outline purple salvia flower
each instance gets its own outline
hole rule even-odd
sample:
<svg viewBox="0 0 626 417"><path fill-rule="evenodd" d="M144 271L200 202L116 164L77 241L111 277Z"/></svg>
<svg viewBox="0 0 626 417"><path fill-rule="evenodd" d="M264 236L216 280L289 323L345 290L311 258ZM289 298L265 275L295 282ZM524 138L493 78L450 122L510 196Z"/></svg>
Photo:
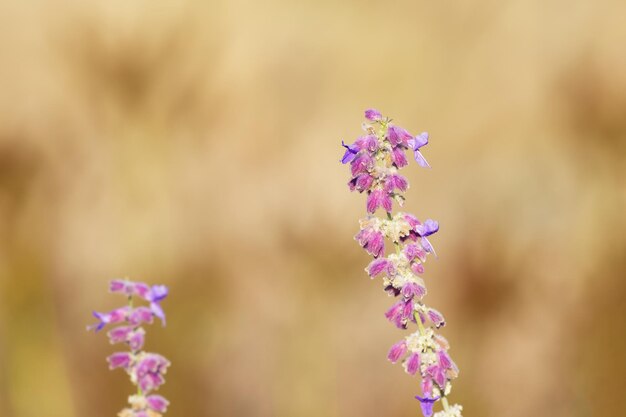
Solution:
<svg viewBox="0 0 626 417"><path fill-rule="evenodd" d="M134 308L128 317L128 322L134 325L139 325L145 323L151 324L153 322L154 314L150 308L142 306L143 307Z"/></svg>
<svg viewBox="0 0 626 417"><path fill-rule="evenodd" d="M166 321L164 312L160 305L160 302L167 297L168 293L167 287L160 285L154 285L150 290L146 296L146 300L150 302L150 309L156 317L158 317L161 321L163 326L165 326Z"/></svg>
<svg viewBox="0 0 626 417"><path fill-rule="evenodd" d="M412 243L410 243L405 246L404 251L405 255L409 261L413 261L416 258L421 258L424 256L419 256L421 252L423 252L420 247L416 244Z"/></svg>
<svg viewBox="0 0 626 417"><path fill-rule="evenodd" d="M420 298L424 297L426 294L426 288L422 285L421 285L416 282L409 282L404 285L401 290L402 295L405 299Z"/></svg>
<svg viewBox="0 0 626 417"><path fill-rule="evenodd" d="M433 414L433 406L435 402L439 400L439 398L432 398L416 396L415 398L419 400L421 405L422 412L424 416L425 417L431 417Z"/></svg>
<svg viewBox="0 0 626 417"><path fill-rule="evenodd" d="M135 282L127 280L113 280L110 284L110 292L117 293L122 293L128 296L136 295L145 299L145 295L149 292L149 288L147 284L139 282Z"/></svg>
<svg viewBox="0 0 626 417"><path fill-rule="evenodd" d="M371 121L377 121L382 120L382 115L378 110L374 109L367 109L365 112L365 118Z"/></svg>
<svg viewBox="0 0 626 417"><path fill-rule="evenodd" d="M168 293L169 292L167 287L163 285L155 285L153 286L152 286L147 296L146 295L146 300L152 302L159 302L163 300L167 297Z"/></svg>
<svg viewBox="0 0 626 417"><path fill-rule="evenodd" d="M344 164L352 162L356 157L359 151L357 144L347 145L342 141L342 146L346 148L344 155L341 160L342 164Z"/></svg>
<svg viewBox="0 0 626 417"><path fill-rule="evenodd" d="M430 236L435 233L439 230L439 225L437 221L431 219L427 219L424 223L417 225L415 229L419 236L424 237Z"/></svg>
<svg viewBox="0 0 626 417"><path fill-rule="evenodd" d="M370 155L374 153L378 148L378 141L376 135L365 135L367 136L362 136L357 139L354 144L357 148L359 150L367 151Z"/></svg>
<svg viewBox="0 0 626 417"><path fill-rule="evenodd" d="M403 340L393 345L390 350L388 354L388 358L392 363L396 363L406 352L407 350L407 346L406 341Z"/></svg>
<svg viewBox="0 0 626 417"><path fill-rule="evenodd" d="M391 174L386 178L385 183L385 190L389 193L393 193L396 189L403 192L407 190L408 186L408 182L405 177L398 174Z"/></svg>
<svg viewBox="0 0 626 417"><path fill-rule="evenodd" d="M119 368L128 369L132 363L133 357L132 353L126 352L116 352L106 358L109 363L109 368L112 369Z"/></svg>
<svg viewBox="0 0 626 417"><path fill-rule="evenodd" d="M424 282L418 275L424 273L424 266L430 253L437 257L428 238L439 230L439 224L431 219L421 222L414 215L407 213L392 213L394 200L401 206L405 198L403 194L409 187L408 180L397 171L409 164L405 152L412 151L416 163L423 167L430 167L420 150L427 144L430 136L425 132L413 137L406 129L389 123L390 119L373 109L368 109L364 115L369 122L362 126L368 135L360 137L351 145L342 144L346 150L341 163L350 163L351 178L348 184L350 190L367 194L366 208L369 215L360 221L360 231L354 238L374 259L365 270L373 278L382 275L383 288L390 296L399 297L386 312L385 317L401 329L406 329L410 323L415 323L419 330L392 346L388 354L388 359L395 364L403 358L403 368L411 375L420 375L423 396L418 396L424 417L432 417L434 404L441 398L444 410L436 415L460 417L461 405L448 406L447 397L451 388L450 381L458 376L458 369L447 352L449 345L446 338L435 332L446 323L442 314L424 304L426 289ZM395 247L395 253L385 256L385 242L387 238ZM383 218L375 216L379 209L385 210Z"/></svg>
<svg viewBox="0 0 626 417"><path fill-rule="evenodd" d="M418 275L422 274L424 272L424 268L422 264L420 263L415 263L411 264L411 271Z"/></svg>
<svg viewBox="0 0 626 417"><path fill-rule="evenodd" d="M138 378L138 385L143 392L150 392L159 388L165 381L163 376L159 373L150 372L143 375Z"/></svg>
<svg viewBox="0 0 626 417"><path fill-rule="evenodd" d="M108 324L114 324L122 322L126 319L129 309L128 307L122 307L107 313L92 312L93 316L99 320L98 324L91 325L87 327L88 330L95 329L96 333L101 330Z"/></svg>
<svg viewBox="0 0 626 417"><path fill-rule="evenodd" d="M361 154L354 158L351 162L351 171L353 176L357 176L359 174L364 173L368 173L373 168L374 164L374 159L370 155L366 154Z"/></svg>
<svg viewBox="0 0 626 417"><path fill-rule="evenodd" d="M128 341L130 337L134 332L135 326L121 326L112 329L107 333L109 340L111 344L123 343Z"/></svg>
<svg viewBox="0 0 626 417"><path fill-rule="evenodd" d="M427 314L427 315L429 319L436 327L437 328L443 327L445 324L445 320L442 314L438 311L432 308L429 308Z"/></svg>
<svg viewBox="0 0 626 417"><path fill-rule="evenodd" d="M396 321L398 317L402 318L402 312L404 304L401 302L397 302L385 313L385 317L390 321L394 322Z"/></svg>
<svg viewBox="0 0 626 417"><path fill-rule="evenodd" d="M367 212L374 214L379 207L382 207L386 212L391 212L392 208L392 200L388 193L383 190L380 189L371 191L367 198Z"/></svg>
<svg viewBox="0 0 626 417"><path fill-rule="evenodd" d="M374 181L374 177L369 174L365 173L364 174L360 174L350 180L349 185L351 191L355 190L361 193L370 189Z"/></svg>
<svg viewBox="0 0 626 417"><path fill-rule="evenodd" d="M166 412L167 407L170 402L163 397L159 395L151 395L146 398L149 408L157 412L162 413Z"/></svg>
<svg viewBox="0 0 626 417"><path fill-rule="evenodd" d="M406 372L410 374L411 375L415 375L419 369L420 361L419 353L415 352L413 352L408 358L405 365Z"/></svg>
<svg viewBox="0 0 626 417"><path fill-rule="evenodd" d="M379 257L380 255L384 254L385 245L384 244L384 237L380 231L375 230L371 228L365 228L360 231L355 237L355 238L364 249L371 255L375 257Z"/></svg>
<svg viewBox="0 0 626 417"><path fill-rule="evenodd" d="M447 380L445 371L441 366L433 365L427 368L427 374L434 380L437 385L443 389Z"/></svg>
<svg viewBox="0 0 626 417"><path fill-rule="evenodd" d="M443 369L452 369L452 363L453 363L447 352L446 352L442 350L437 351L440 365Z"/></svg>
<svg viewBox="0 0 626 417"><path fill-rule="evenodd" d="M145 332L143 328L137 328L130 334L127 341L130 348L133 352L139 351L143 347L145 339Z"/></svg>
<svg viewBox="0 0 626 417"><path fill-rule="evenodd" d="M372 261L367 268L369 276L373 278L384 272L389 275L393 275L395 271L394 265L388 259L384 258L379 258Z"/></svg>
<svg viewBox="0 0 626 417"><path fill-rule="evenodd" d="M131 378L131 382L137 386L137 394L129 397L130 407L123 410L117 415L121 417L160 417L166 410L169 403L164 397L157 395L146 395L157 389L165 382L164 375L170 365L169 361L161 355L142 351L145 340L145 331L142 325L152 323L155 317L160 318L165 325L165 315L160 303L168 296L168 287L161 285L148 286L144 283L125 280L113 280L110 285L110 292L124 294L128 299L128 305L115 310L109 313L93 313L100 322L87 328L101 330L106 324L121 324L109 330L107 334L111 343L126 343L131 352L116 352L107 357L110 369L121 368L127 371ZM140 306L133 308L133 297L149 302L149 306Z"/></svg>
<svg viewBox="0 0 626 417"><path fill-rule="evenodd" d="M397 168L401 168L408 165L408 162L405 155L404 150L400 148L395 148L391 153L391 159L393 163Z"/></svg>
<svg viewBox="0 0 626 417"><path fill-rule="evenodd" d="M390 143L393 147L398 147L400 146L408 149L409 141L413 139L413 138L405 129L394 125L389 125L387 133L388 139Z"/></svg>
<svg viewBox="0 0 626 417"><path fill-rule="evenodd" d="M420 166L425 167L430 167L430 166L424 157L419 150L422 147L428 144L429 134L426 132L424 132L409 140L408 141L408 147L414 151L414 157L416 161Z"/></svg>
<svg viewBox="0 0 626 417"><path fill-rule="evenodd" d="M419 225L415 227L415 230L421 238L421 244L425 251L431 253L436 256L436 253L433 247L427 237L435 233L439 230L439 226L438 222L430 219L427 219L424 223Z"/></svg>

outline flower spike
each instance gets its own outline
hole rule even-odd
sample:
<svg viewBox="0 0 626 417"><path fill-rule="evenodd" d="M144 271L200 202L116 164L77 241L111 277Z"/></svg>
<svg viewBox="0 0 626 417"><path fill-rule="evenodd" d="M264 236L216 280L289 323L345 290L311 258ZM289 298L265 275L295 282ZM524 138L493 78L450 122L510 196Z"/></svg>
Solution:
<svg viewBox="0 0 626 417"><path fill-rule="evenodd" d="M431 218L422 222L410 213L393 212L394 202L401 206L404 201L404 193L409 187L407 179L398 172L409 163L404 152L411 151L418 165L426 168L430 167L420 150L429 143L429 135L425 132L413 137L406 129L393 124L376 109L367 109L363 129L368 135L360 137L351 145L341 144L346 149L341 162L350 165L351 178L348 184L350 190L366 194L366 205L367 217L360 220L360 230L354 238L373 259L365 270L372 279L382 280L384 290L391 296L399 298L385 313L386 318L401 330L415 325L418 329L394 344L386 355L392 363L401 362L408 375L420 375L422 395L415 396L419 401L424 417L461 417L462 405L449 405L447 399L451 390L451 381L458 376L458 369L448 353L449 345L446 339L436 332L446 324L444 317L439 311L424 304L423 299L427 293L424 281L418 275L424 273L424 266L430 253L436 255L429 238L439 230L439 223ZM443 410L433 413L436 402L441 402ZM396 250L391 253L385 251L391 246ZM384 211L383 216L377 216L380 210Z"/></svg>
<svg viewBox="0 0 626 417"><path fill-rule="evenodd" d="M137 386L137 394L129 397L129 406L118 413L118 417L161 417L169 405L169 401L163 397L152 393L165 383L164 376L171 362L159 354L142 351L145 337L144 323L152 323L157 316L165 326L165 314L160 304L168 296L168 288L163 285L155 285L151 287L144 283L125 280L112 280L109 288L111 293L120 293L126 296L129 304L107 313L92 313L99 323L88 326L88 330L101 331L106 325L119 325L109 330L107 334L111 344L122 343L128 345L129 351L112 353L107 359L110 369L120 368L126 371L130 378L133 385ZM148 301L150 306L143 306L133 307L134 297Z"/></svg>

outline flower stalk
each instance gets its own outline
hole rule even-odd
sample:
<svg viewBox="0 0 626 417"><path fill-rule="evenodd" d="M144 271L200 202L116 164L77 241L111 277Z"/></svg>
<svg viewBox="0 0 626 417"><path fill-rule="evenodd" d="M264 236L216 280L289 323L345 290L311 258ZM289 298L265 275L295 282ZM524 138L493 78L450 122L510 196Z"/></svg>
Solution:
<svg viewBox="0 0 626 417"><path fill-rule="evenodd" d="M111 344L127 344L129 351L123 352L117 352L107 357L110 369L120 368L126 371L130 378L132 384L137 386L136 393L128 398L129 406L118 413L118 417L161 417L166 411L169 404L168 400L161 396L153 393L165 382L164 376L170 363L166 358L156 353L151 353L143 351L145 336L144 324L151 324L157 317L165 326L165 315L160 303L168 296L168 288L162 285L149 286L144 283L125 280L113 280L110 284L110 292L123 294L127 296L127 305L106 313L92 312L98 322L86 328L98 332L108 325L116 325L107 332ZM134 298L147 301L149 305L134 307Z"/></svg>
<svg viewBox="0 0 626 417"><path fill-rule="evenodd" d="M404 193L410 187L407 180L398 171L409 164L404 152L411 151L417 164L425 168L430 166L420 151L428 143L429 135L425 132L413 137L407 130L394 124L375 109L369 109L364 112L367 122L362 125L366 135L358 137L353 144L347 145L342 141L342 146L346 149L341 162L350 165L351 178L348 184L350 190L366 194L367 216L359 220L360 230L354 238L373 259L365 270L372 279L381 276L385 292L398 299L384 315L399 329L407 329L412 324L417 325L417 330L392 346L387 357L393 363L402 362L405 370L409 375L421 375L421 396L417 395L424 417L461 417L462 406L457 404L450 406L447 400L452 388L451 381L457 377L459 370L448 353L450 343L437 331L446 324L442 313L424 304L426 285L421 277L428 256L437 254L428 238L439 230L439 222L429 219L422 222L410 213L393 212L393 202L402 207L405 200ZM392 241L395 250L387 254L386 241ZM434 414L434 406L441 401L442 410ZM383 218L375 215L381 210L386 213Z"/></svg>

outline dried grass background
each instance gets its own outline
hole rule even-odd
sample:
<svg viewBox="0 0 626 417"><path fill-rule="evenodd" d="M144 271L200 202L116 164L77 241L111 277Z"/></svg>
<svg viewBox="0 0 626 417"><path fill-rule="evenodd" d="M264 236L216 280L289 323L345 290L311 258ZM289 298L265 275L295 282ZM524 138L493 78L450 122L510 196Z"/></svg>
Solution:
<svg viewBox="0 0 626 417"><path fill-rule="evenodd" d="M479 2L423 1L378 2L288 1L102 1L90 2L4 0L0 7L0 417L103 417L116 415L131 390L125 374L107 371L104 357L113 350L103 336L85 333L92 309L105 310L122 302L106 292L108 279L123 276L171 286L167 328L151 327L146 346L171 358L173 365L161 393L173 401L168 416L206 417L417 417L417 381L386 361L385 352L401 335L382 316L390 301L362 270L369 260L352 239L365 208L363 196L348 193L339 140L359 136L363 108L377 107L413 132L429 130L432 142L425 151L433 170L406 169L411 183L406 210L439 220L443 227L433 241L441 257L427 267L428 301L446 314L449 324L444 330L461 371L452 396L465 405L465 416L624 416L626 377L626 34L624 1L490 0Z"/></svg>

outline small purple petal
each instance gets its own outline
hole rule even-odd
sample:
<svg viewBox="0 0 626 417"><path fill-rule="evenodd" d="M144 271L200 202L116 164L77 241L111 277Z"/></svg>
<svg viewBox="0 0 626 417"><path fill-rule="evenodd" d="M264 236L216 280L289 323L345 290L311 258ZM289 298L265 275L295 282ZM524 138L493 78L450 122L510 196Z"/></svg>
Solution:
<svg viewBox="0 0 626 417"><path fill-rule="evenodd" d="M140 282L136 282L134 283L133 284L133 288L134 294L135 294L149 301L149 295L151 290L149 286L147 284Z"/></svg>
<svg viewBox="0 0 626 417"><path fill-rule="evenodd" d="M420 360L419 353L415 352L411 354L407 360L406 365L406 372L410 374L411 375L415 375L419 368Z"/></svg>
<svg viewBox="0 0 626 417"><path fill-rule="evenodd" d="M360 150L365 150L371 153L375 152L378 148L379 145L377 137L374 135L365 135L367 136L362 136L357 139L350 149L357 152Z"/></svg>
<svg viewBox="0 0 626 417"><path fill-rule="evenodd" d="M381 198L381 205L386 210L384 211L391 212L393 208L392 203L392 199L389 194L381 190L382 197Z"/></svg>
<svg viewBox="0 0 626 417"><path fill-rule="evenodd" d="M342 146L346 148L346 150L343 157L342 158L341 163L344 164L351 162L354 160L358 152L358 150L355 145L345 145L344 141L342 141Z"/></svg>
<svg viewBox="0 0 626 417"><path fill-rule="evenodd" d="M381 190L373 190L368 194L366 204L367 210L369 213L374 214L378 208L378 207L382 205L382 201L384 197L384 192Z"/></svg>
<svg viewBox="0 0 626 417"><path fill-rule="evenodd" d="M407 349L406 341L403 340L393 345L390 350L388 354L388 359L393 363L395 363L406 353Z"/></svg>
<svg viewBox="0 0 626 417"><path fill-rule="evenodd" d="M430 166L423 155L421 153L419 150L415 150L414 153L414 158L417 163L422 167L426 168L430 168Z"/></svg>
<svg viewBox="0 0 626 417"><path fill-rule="evenodd" d="M164 285L153 285L150 290L148 294L148 298L147 300L151 302L159 302L166 298L168 294L168 288Z"/></svg>
<svg viewBox="0 0 626 417"><path fill-rule="evenodd" d="M374 179L371 175L367 174L362 174L357 177L356 176L355 187L359 192L361 192L369 190L373 183Z"/></svg>
<svg viewBox="0 0 626 417"><path fill-rule="evenodd" d="M130 335L128 339L128 343L132 351L134 351L134 352L139 350L143 347L145 338L145 333L143 329L139 328Z"/></svg>
<svg viewBox="0 0 626 417"><path fill-rule="evenodd" d="M404 219L408 222L412 229L416 229L414 228L422 223L416 218L416 217L408 213L404 215Z"/></svg>
<svg viewBox="0 0 626 417"><path fill-rule="evenodd" d="M166 412L167 408L169 404L169 401L163 397L159 395L151 395L146 398L149 407L153 410L157 412L162 413Z"/></svg>
<svg viewBox="0 0 626 417"><path fill-rule="evenodd" d="M437 328L443 327L445 324L445 320L442 314L438 311L434 309L430 308L427 313L428 318L433 322Z"/></svg>
<svg viewBox="0 0 626 417"><path fill-rule="evenodd" d="M444 369L451 369L452 367L452 361L448 354L444 351L439 349L438 354L440 366Z"/></svg>
<svg viewBox="0 0 626 417"><path fill-rule="evenodd" d="M412 319L414 315L414 303L412 299L410 299L406 301L405 300L404 305L402 311L403 318L409 320L407 319Z"/></svg>
<svg viewBox="0 0 626 417"><path fill-rule="evenodd" d="M409 165L408 164L405 153L404 153L403 149L399 148L396 148L392 151L391 156L392 162L399 168L401 168L407 165Z"/></svg>
<svg viewBox="0 0 626 417"><path fill-rule="evenodd" d="M368 267L367 266L368 273L372 278L375 277L380 274L389 267L390 262L387 259L383 258L379 258L381 259L376 259L370 263Z"/></svg>
<svg viewBox="0 0 626 417"><path fill-rule="evenodd" d="M387 192L392 192L396 189L402 191L406 191L408 187L408 182L406 178L397 174L393 174L386 178L385 184L385 188Z"/></svg>
<svg viewBox="0 0 626 417"><path fill-rule="evenodd" d="M404 251L405 255L409 261L412 261L418 256L420 249L417 244L409 244L405 246Z"/></svg>
<svg viewBox="0 0 626 417"><path fill-rule="evenodd" d="M437 255L434 248L430 242L426 237L422 237L421 240L422 247L423 247L425 251L431 253L437 258Z"/></svg>
<svg viewBox="0 0 626 417"><path fill-rule="evenodd" d="M128 281L126 280L112 280L110 283L110 289L109 287L110 292L116 293L117 292L127 292L127 287Z"/></svg>
<svg viewBox="0 0 626 417"><path fill-rule="evenodd" d="M392 321L396 320L397 317L401 317L401 313L403 308L404 303L400 302L396 302L385 314L385 316L388 320Z"/></svg>
<svg viewBox="0 0 626 417"><path fill-rule="evenodd" d="M411 299L415 297L422 298L426 293L425 287L415 282L410 282L405 284L402 288L402 294L406 299Z"/></svg>
<svg viewBox="0 0 626 417"><path fill-rule="evenodd" d="M439 230L439 225L437 221L431 219L427 219L423 224L418 225L415 227L415 231L422 237L426 237L431 235L435 233Z"/></svg>
<svg viewBox="0 0 626 417"><path fill-rule="evenodd" d="M415 274L419 275L423 273L424 272L424 268L422 264L416 262L411 264L411 269Z"/></svg>
<svg viewBox="0 0 626 417"><path fill-rule="evenodd" d="M150 308L154 315L159 318L162 322L163 327L164 326L166 325L166 321L165 314L161 306L157 303L154 302L150 304Z"/></svg>
<svg viewBox="0 0 626 417"><path fill-rule="evenodd" d="M446 380L445 370L441 367L436 365L433 365L427 368L427 370L428 375L430 375L437 384L439 387L444 388Z"/></svg>
<svg viewBox="0 0 626 417"><path fill-rule="evenodd" d="M106 358L109 363L109 369L113 369L121 367L121 368L128 369L132 361L132 355L127 352L116 352Z"/></svg>
<svg viewBox="0 0 626 417"><path fill-rule="evenodd" d="M148 373L139 378L139 385L144 393L146 393L156 389L165 382L165 381L162 375L158 373Z"/></svg>
<svg viewBox="0 0 626 417"><path fill-rule="evenodd" d="M426 132L422 132L422 133L416 136L408 141L409 147L414 150L418 150L422 147L428 144L429 136L430 135Z"/></svg>
<svg viewBox="0 0 626 417"><path fill-rule="evenodd" d="M129 338L133 331L134 330L132 326L122 326L114 328L107 333L109 340L111 344L126 342Z"/></svg>
<svg viewBox="0 0 626 417"><path fill-rule="evenodd" d="M351 172L354 177L361 173L368 173L368 170L373 167L374 161L370 155L366 154L362 154L354 158L351 162Z"/></svg>
<svg viewBox="0 0 626 417"><path fill-rule="evenodd" d="M365 112L365 118L371 121L377 121L382 119L382 115L378 110L374 109L367 109Z"/></svg>
<svg viewBox="0 0 626 417"><path fill-rule="evenodd" d="M368 228L360 231L355 237L355 238L364 249L370 254L375 257L377 257L384 254L384 238L381 233L370 228Z"/></svg>
<svg viewBox="0 0 626 417"><path fill-rule="evenodd" d="M433 383L432 378L431 378L427 376L423 377L421 386L424 393L432 393L433 387Z"/></svg>
<svg viewBox="0 0 626 417"><path fill-rule="evenodd" d="M130 315L128 320L130 324L137 325L144 323L152 323L154 315L151 309L147 307L138 307L132 311Z"/></svg>
<svg viewBox="0 0 626 417"><path fill-rule="evenodd" d="M416 396L415 398L419 400L421 405L422 412L424 416L425 417L431 417L433 414L433 407L435 402L439 400L439 397L435 398L432 398Z"/></svg>
<svg viewBox="0 0 626 417"><path fill-rule="evenodd" d="M408 141L412 139L412 136L403 128L394 125L390 125L387 132L388 138L390 143L395 147L400 145L401 146L408 147Z"/></svg>

